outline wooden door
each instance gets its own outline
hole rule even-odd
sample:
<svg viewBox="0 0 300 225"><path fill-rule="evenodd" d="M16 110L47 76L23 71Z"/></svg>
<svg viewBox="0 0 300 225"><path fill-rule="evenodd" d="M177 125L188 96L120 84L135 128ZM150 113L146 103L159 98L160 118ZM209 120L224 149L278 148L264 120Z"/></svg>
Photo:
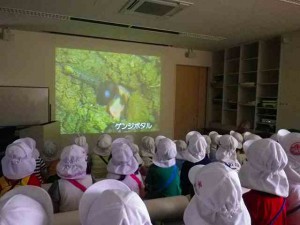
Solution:
<svg viewBox="0 0 300 225"><path fill-rule="evenodd" d="M185 140L185 136L189 131L194 130L198 130L205 127L205 123L206 101L207 69L208 68L193 66L177 65L176 70L176 86L175 109L174 136L175 139L181 139Z"/></svg>

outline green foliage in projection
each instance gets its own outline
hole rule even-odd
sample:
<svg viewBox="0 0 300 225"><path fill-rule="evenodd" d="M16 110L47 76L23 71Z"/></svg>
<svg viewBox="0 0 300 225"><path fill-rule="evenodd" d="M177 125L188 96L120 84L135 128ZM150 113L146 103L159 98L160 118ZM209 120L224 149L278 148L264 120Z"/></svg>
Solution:
<svg viewBox="0 0 300 225"><path fill-rule="evenodd" d="M160 97L161 71L160 58L155 56L150 56L134 55L74 49L58 48L56 50L56 119L61 122L61 134L86 133L117 132L152 131L158 130L158 125L160 109ZM135 123L151 123L150 127L131 130L126 125L126 129L117 129L116 124L120 123L126 124Z"/></svg>

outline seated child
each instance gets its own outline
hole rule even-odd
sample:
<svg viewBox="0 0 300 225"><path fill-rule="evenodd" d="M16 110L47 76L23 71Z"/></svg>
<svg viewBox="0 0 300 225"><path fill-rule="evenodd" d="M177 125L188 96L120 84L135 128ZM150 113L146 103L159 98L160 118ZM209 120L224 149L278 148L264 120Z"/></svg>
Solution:
<svg viewBox="0 0 300 225"><path fill-rule="evenodd" d="M145 166L148 167L154 162L152 162L155 152L155 143L153 138L149 136L146 136L142 138L141 142L141 146L140 150L141 156Z"/></svg>
<svg viewBox="0 0 300 225"><path fill-rule="evenodd" d="M18 187L6 193L0 200L0 224L3 225L52 225L53 221L53 209L52 205L51 200L48 194L44 189L38 187L27 185L29 186Z"/></svg>
<svg viewBox="0 0 300 225"><path fill-rule="evenodd" d="M242 187L252 189L243 195L243 198L250 214L252 222L252 224L259 225L273 224L274 225L281 225L286 224L286 198L289 193L289 185L284 169L288 162L286 154L280 144L270 139L261 139L256 141L252 140L245 142L243 146L248 160L241 168L239 175Z"/></svg>
<svg viewBox="0 0 300 225"><path fill-rule="evenodd" d="M40 156L40 154L36 147L36 141L33 139L29 137L25 137L27 138L22 138L15 141L13 143L23 142L31 148L34 154L34 156L36 159L36 167L34 173L35 176L39 179L40 183L44 183L45 179L46 180L48 172L44 161Z"/></svg>
<svg viewBox="0 0 300 225"><path fill-rule="evenodd" d="M238 174L223 163L215 162L205 166L199 165L192 167L189 173L189 178L194 188L195 195L190 202L184 213L184 221L185 225L251 225L251 218L242 198L242 190L238 175Z"/></svg>
<svg viewBox="0 0 300 225"><path fill-rule="evenodd" d="M238 145L236 149L237 159L240 164L243 165L246 160L246 156L244 151L243 150L243 144L244 140L243 136L239 133L235 131L230 131L230 135L234 137L238 142Z"/></svg>
<svg viewBox="0 0 300 225"><path fill-rule="evenodd" d="M89 153L89 146L87 142L86 137L83 135L82 135L75 137L74 142L74 144L75 144L83 148L86 155L87 167L87 174L91 174L92 164L92 159L90 154Z"/></svg>
<svg viewBox="0 0 300 225"><path fill-rule="evenodd" d="M133 154L139 165L140 168L144 163L142 159L139 154L139 149L138 144L137 146L134 142L134 138L133 135L126 135L125 138L127 140L132 144L133 148L132 147L133 153Z"/></svg>
<svg viewBox="0 0 300 225"><path fill-rule="evenodd" d="M287 225L295 225L299 224L300 220L300 133L291 133L286 130L279 130L277 134L279 143L281 144L287 155L288 159L288 165L284 169L288 179L289 183L289 195L287 199Z"/></svg>
<svg viewBox="0 0 300 225"><path fill-rule="evenodd" d="M56 168L59 161L58 149L57 148L56 144L52 141L45 141L44 146L44 148L42 152L42 157L44 160L47 168L48 174L46 183L52 183L60 178L57 176Z"/></svg>
<svg viewBox="0 0 300 225"><path fill-rule="evenodd" d="M116 180L106 179L108 180L103 180L96 183L86 190L80 202L79 211L80 221L82 225L152 225L149 214L144 202L141 199L135 192L132 192L128 186L121 182Z"/></svg>
<svg viewBox="0 0 300 225"><path fill-rule="evenodd" d="M175 143L177 152L176 159L176 166L178 167L179 171L181 171L183 163L184 163L186 159L185 160L185 156L187 149L187 145L185 141L181 140L176 140L174 141Z"/></svg>
<svg viewBox="0 0 300 225"><path fill-rule="evenodd" d="M207 145L206 152L207 157L210 158L210 154L211 142L211 138L207 135L203 135L203 136L205 140Z"/></svg>
<svg viewBox="0 0 300 225"><path fill-rule="evenodd" d="M112 137L110 135L106 134L101 134L98 139L97 143L93 150L94 154L92 156L92 173L93 177L98 178L105 178L107 174L107 166L111 152Z"/></svg>
<svg viewBox="0 0 300 225"><path fill-rule="evenodd" d="M230 135L222 135L219 139L219 145L218 149L216 153L216 159L219 161L224 163L232 169L238 171L241 167L240 163L237 160L236 149L238 146L238 142L235 138Z"/></svg>
<svg viewBox="0 0 300 225"><path fill-rule="evenodd" d="M93 181L91 175L87 175L86 172L87 165L86 158L83 148L77 145L72 145L64 148L61 154L59 162L57 166L57 175L61 178L53 183L48 192L51 197L54 209L54 213L61 212L72 211L78 209L80 199L87 188L92 185Z"/></svg>
<svg viewBox="0 0 300 225"><path fill-rule="evenodd" d="M19 142L17 143L13 143L7 146L5 154L1 161L2 170L4 175L0 179L0 197L7 192L18 186L32 185L37 186L41 186L40 182L37 177L33 174L36 166L36 162L34 156L33 150L29 146L23 142Z"/></svg>
<svg viewBox="0 0 300 225"><path fill-rule="evenodd" d="M180 182L182 191L182 195L187 195L194 192L191 190L194 188L189 180L188 175L191 168L196 165L206 165L211 162L206 153L207 144L204 137L198 132L194 131L190 131L186 136L187 147L187 151L185 153L185 157L186 161L183 163L182 168L180 175Z"/></svg>
<svg viewBox="0 0 300 225"><path fill-rule="evenodd" d="M211 161L216 161L216 152L218 148L219 138L222 136L220 135L215 131L213 131L209 133L209 137L211 138L211 144L210 153L209 157Z"/></svg>
<svg viewBox="0 0 300 225"><path fill-rule="evenodd" d="M142 197L144 197L144 186L143 182L142 177L138 169L139 167L138 163L135 158L133 154L133 149L134 147L131 142L124 138L119 138L114 140L111 146L111 153L112 157L109 162L107 168L108 173L107 178L114 179L121 181L127 185L130 189L138 194Z"/></svg>
<svg viewBox="0 0 300 225"><path fill-rule="evenodd" d="M155 139L157 151L156 152L153 159L153 163L150 167L147 176L145 180L146 186L148 192L145 198L151 199L163 197L177 196L181 194L180 181L179 176L179 172L177 167L175 158L177 153L176 151L176 147L175 143L171 140L162 136L160 136Z"/></svg>

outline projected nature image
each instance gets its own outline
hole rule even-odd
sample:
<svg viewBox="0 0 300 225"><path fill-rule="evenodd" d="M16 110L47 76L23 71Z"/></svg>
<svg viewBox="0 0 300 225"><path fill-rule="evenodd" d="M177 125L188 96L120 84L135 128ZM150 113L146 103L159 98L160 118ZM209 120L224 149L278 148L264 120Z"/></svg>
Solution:
<svg viewBox="0 0 300 225"><path fill-rule="evenodd" d="M159 130L160 98L161 74L161 64L160 57L154 56L135 55L107 52L62 48L57 48L55 61L56 63L56 120L61 122L61 134L88 133L98 133L107 132L111 133L122 132L134 132L155 131Z"/></svg>

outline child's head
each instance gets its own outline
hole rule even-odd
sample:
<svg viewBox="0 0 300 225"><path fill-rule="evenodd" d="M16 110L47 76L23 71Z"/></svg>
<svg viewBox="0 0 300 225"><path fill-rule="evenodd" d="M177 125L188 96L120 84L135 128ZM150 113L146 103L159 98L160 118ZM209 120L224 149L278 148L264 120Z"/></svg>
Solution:
<svg viewBox="0 0 300 225"><path fill-rule="evenodd" d="M13 143L7 146L5 154L1 161L3 175L7 178L13 180L17 180L29 176L34 172L36 165L36 159L34 156L33 150L26 144L23 142L16 142L18 143Z"/></svg>
<svg viewBox="0 0 300 225"><path fill-rule="evenodd" d="M210 137L207 135L203 135L204 138L207 144L206 153L208 156L210 154L210 150L211 142L212 142Z"/></svg>
<svg viewBox="0 0 300 225"><path fill-rule="evenodd" d="M130 191L127 185L119 181L115 180L108 179L100 181L89 187L82 197L79 205L79 209L80 221L82 225L96 225L100 224L119 225L131 225L135 224L152 225L150 217L146 207L144 203L138 195L134 192Z"/></svg>
<svg viewBox="0 0 300 225"><path fill-rule="evenodd" d="M65 147L62 152L60 158L60 160L57 166L57 175L62 178L65 179L81 179L85 177L86 176L86 172L87 166L85 150L81 147L77 145L71 145L66 147Z"/></svg>
<svg viewBox="0 0 300 225"><path fill-rule="evenodd" d="M244 133L243 134L244 142L251 140L258 140L263 139L258 135L254 134L250 132L246 132Z"/></svg>
<svg viewBox="0 0 300 225"><path fill-rule="evenodd" d="M300 176L300 133L291 133L285 130L279 130L277 134L279 142L285 151L287 155L288 159L288 165L289 166L285 167L285 171L289 180L289 183L298 185L299 184Z"/></svg>
<svg viewBox="0 0 300 225"><path fill-rule="evenodd" d="M198 132L194 131L190 131L186 136L187 147L187 151L185 155L185 159L190 162L195 163L200 161L205 158L207 144L204 137Z"/></svg>
<svg viewBox="0 0 300 225"><path fill-rule="evenodd" d="M22 138L18 139L12 143L18 143L22 142L26 144L33 152L33 155L35 159L39 158L40 156L40 154L36 147L36 142L33 138L27 137L26 138Z"/></svg>
<svg viewBox="0 0 300 225"><path fill-rule="evenodd" d="M215 131L213 131L209 133L209 137L211 138L211 145L218 145L219 141L219 138L222 136L220 135Z"/></svg>
<svg viewBox="0 0 300 225"><path fill-rule="evenodd" d="M234 224L241 224L250 225L251 221L250 216L244 204L242 197L242 190L237 173L232 170L225 165L217 162L215 163L211 163L205 166L199 165L192 167L189 172L189 179L193 186L194 187L195 195L185 211L184 216L184 220L185 224L196 224L195 221L199 224L221 224L225 225Z"/></svg>
<svg viewBox="0 0 300 225"><path fill-rule="evenodd" d="M176 146L177 153L176 158L177 159L185 160L185 154L184 154L187 149L187 145L185 141L181 140L175 140L174 142Z"/></svg>
<svg viewBox="0 0 300 225"><path fill-rule="evenodd" d="M52 203L50 197L46 191L41 188L28 185L30 186L25 186L17 187L10 191L5 194L0 200L0 224L7 225L14 225L18 224L23 225L51 225L53 220L53 208Z"/></svg>
<svg viewBox="0 0 300 225"><path fill-rule="evenodd" d="M115 140L114 140L111 146L111 155L112 157L109 162L107 168L108 172L121 175L129 175L135 173L135 172L138 168L138 163L133 154L134 150L133 148L134 148L131 142L124 138L119 138Z"/></svg>
<svg viewBox="0 0 300 225"><path fill-rule="evenodd" d="M271 139L261 139L256 141L254 140L246 141L243 146L246 153L247 158L248 162L243 165L239 173L240 179L243 186L247 188L264 192L284 197L288 197L288 191L289 187L286 175L283 169L284 169L288 162L287 156L284 150L280 144Z"/></svg>
<svg viewBox="0 0 300 225"><path fill-rule="evenodd" d="M101 134L98 139L96 147L94 149L94 153L101 156L109 156L111 152L112 137L110 135L106 134Z"/></svg>
<svg viewBox="0 0 300 225"><path fill-rule="evenodd" d="M43 158L44 160L48 161L52 161L57 159L58 157L58 149L56 145L53 141L48 140L44 142L44 148L42 152Z"/></svg>
<svg viewBox="0 0 300 225"><path fill-rule="evenodd" d="M125 135L127 136L123 137L132 143L134 143L135 139L134 141L134 136L132 135Z"/></svg>
<svg viewBox="0 0 300 225"><path fill-rule="evenodd" d="M242 149L242 145L244 141L244 139L242 135L242 134L239 133L235 131L230 131L230 135L235 138L238 142L237 150L238 149Z"/></svg>
<svg viewBox="0 0 300 225"><path fill-rule="evenodd" d="M75 144L83 148L84 149L86 154L88 154L89 153L88 144L85 136L83 135L82 135L75 137L74 142L74 144Z"/></svg>
<svg viewBox="0 0 300 225"><path fill-rule="evenodd" d="M153 157L155 153L155 142L153 138L149 136L144 136L141 141L141 155L144 157Z"/></svg>
<svg viewBox="0 0 300 225"><path fill-rule="evenodd" d="M157 150L155 154L153 159L153 163L157 166L165 168L173 166L177 163L176 162L175 158L177 154L176 147L175 143L171 140L167 138L159 138L161 139L156 139L157 145L156 143Z"/></svg>

